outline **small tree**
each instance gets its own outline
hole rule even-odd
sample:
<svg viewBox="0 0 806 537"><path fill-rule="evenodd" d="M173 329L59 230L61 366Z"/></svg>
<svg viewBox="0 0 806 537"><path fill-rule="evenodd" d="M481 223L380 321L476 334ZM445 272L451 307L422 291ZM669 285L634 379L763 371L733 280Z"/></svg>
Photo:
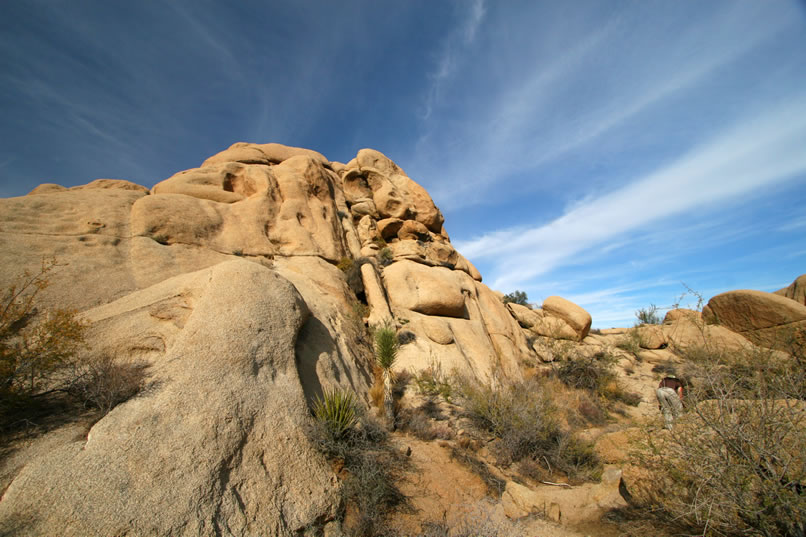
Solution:
<svg viewBox="0 0 806 537"><path fill-rule="evenodd" d="M387 421L391 424L394 418L394 413L392 387L394 379L392 368L396 360L399 347L396 330L391 324L388 323L376 328L374 333L376 361L382 372L384 412Z"/></svg>
<svg viewBox="0 0 806 537"><path fill-rule="evenodd" d="M529 306L528 300L527 293L519 290L516 290L511 293L505 295L503 299L505 303L512 303L521 305L525 306Z"/></svg>

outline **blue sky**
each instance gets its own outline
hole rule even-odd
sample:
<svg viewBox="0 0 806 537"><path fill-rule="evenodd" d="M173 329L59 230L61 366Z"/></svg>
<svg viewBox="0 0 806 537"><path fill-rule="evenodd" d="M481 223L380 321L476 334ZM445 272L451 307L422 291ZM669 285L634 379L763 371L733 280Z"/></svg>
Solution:
<svg viewBox="0 0 806 537"><path fill-rule="evenodd" d="M738 287L775 291L806 271L806 4L787 0L545 1L441 0L309 2L178 0L128 2L85 0L4 0L0 10L0 197L22 195L43 181L75 186L97 178L123 178L149 186L239 141L284 143L318 150L333 160L346 162L365 146L385 152L430 192L442 210L454 245L477 265L489 286L503 291L525 290L534 303L556 293L587 307L598 327L631 325L635 309L649 305L670 306L688 285L706 297Z"/></svg>

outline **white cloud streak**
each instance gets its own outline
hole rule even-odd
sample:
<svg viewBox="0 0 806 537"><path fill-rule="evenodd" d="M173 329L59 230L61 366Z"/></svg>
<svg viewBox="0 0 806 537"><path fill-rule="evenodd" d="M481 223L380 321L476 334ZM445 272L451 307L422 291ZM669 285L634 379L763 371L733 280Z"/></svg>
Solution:
<svg viewBox="0 0 806 537"><path fill-rule="evenodd" d="M718 17L696 21L674 36L674 44L660 46L652 32L630 33L637 21L616 16L595 25L588 20L582 28L571 28L562 41L532 51L522 50L523 61L496 75L506 81L485 98L483 109L467 110L465 117L447 118L437 115L439 104L462 100L448 91L447 79L461 77L457 65L464 65L460 49L448 46L441 59L427 103L424 120L431 120L432 128L427 128L417 146L418 153L438 155L431 164L425 159L414 168L425 177L438 177L443 179L431 188L432 195L447 208L459 208L488 200L489 189L509 175L532 170L594 142L643 113L657 108L666 100L692 89L719 70L774 36L793 21L782 14L765 24L755 24L744 3L720 11ZM495 65L495 57L477 57L472 62ZM505 37L510 29L490 27L489 31ZM584 92L586 97L569 101L568 93ZM445 129L444 123L457 123L457 130ZM604 89L586 93L583 85ZM461 85L461 92L474 92L473 88ZM610 69L599 69L600 62L606 62ZM659 21L639 21L651 26Z"/></svg>
<svg viewBox="0 0 806 537"><path fill-rule="evenodd" d="M493 259L497 269L493 287L508 288L560 266L582 251L630 232L646 228L651 222L690 211L720 204L763 187L806 173L806 154L803 150L803 142L806 138L806 95L757 117L741 122L674 162L609 194L575 208L547 224L528 229L521 228L497 231L467 242L457 244L457 248L470 259Z"/></svg>
<svg viewBox="0 0 806 537"><path fill-rule="evenodd" d="M475 39L486 12L484 0L472 0L470 7L461 24L445 39L442 50L435 61L436 69L429 77L431 82L425 101L422 119L428 120L432 115L434 103L440 99L444 84L454 75L458 56L463 48L471 44Z"/></svg>

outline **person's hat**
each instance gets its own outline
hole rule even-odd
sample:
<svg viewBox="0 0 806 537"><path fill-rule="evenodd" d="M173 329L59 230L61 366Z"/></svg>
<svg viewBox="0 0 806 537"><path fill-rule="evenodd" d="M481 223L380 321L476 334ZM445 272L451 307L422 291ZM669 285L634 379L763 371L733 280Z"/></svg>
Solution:
<svg viewBox="0 0 806 537"><path fill-rule="evenodd" d="M669 374L668 373L667 378L676 379L677 379L677 376L674 374Z"/></svg>

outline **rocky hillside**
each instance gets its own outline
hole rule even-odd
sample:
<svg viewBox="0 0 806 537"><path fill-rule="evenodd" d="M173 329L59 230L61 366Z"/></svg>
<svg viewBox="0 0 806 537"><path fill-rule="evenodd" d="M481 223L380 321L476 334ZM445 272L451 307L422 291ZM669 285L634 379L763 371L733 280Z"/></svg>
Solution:
<svg viewBox="0 0 806 537"><path fill-rule="evenodd" d="M0 283L5 289L23 270L36 271L45 257L59 263L41 297L42 304L74 308L90 323L89 353L148 363L149 387L144 393L117 407L90 428L51 438L30 457L9 457L3 462L0 519L11 533L24 535L298 535L335 517L338 478L304 433L311 401L333 386L351 390L367 403L373 379L372 352L364 326L391 323L403 343L396 367L415 372L432 366L485 380L498 375L520 380L526 367L554 360L554 340L571 341L587 356L601 350L607 336L589 335L591 316L580 307L559 297L549 297L540 309L504 303L501 294L486 287L477 269L452 246L442 215L426 191L385 155L366 148L344 165L314 151L271 144L237 143L191 170L182 171L149 189L126 181L101 179L73 189L45 183L24 197L0 200ZM806 324L801 285L784 297L758 292L714 298L703 313L708 332L728 346L771 345L778 326ZM643 348L685 347L704 335L691 321L700 313L675 310L662 327L646 327L638 340ZM776 312L759 323L739 314L748 303L756 311L773 300Z"/></svg>

